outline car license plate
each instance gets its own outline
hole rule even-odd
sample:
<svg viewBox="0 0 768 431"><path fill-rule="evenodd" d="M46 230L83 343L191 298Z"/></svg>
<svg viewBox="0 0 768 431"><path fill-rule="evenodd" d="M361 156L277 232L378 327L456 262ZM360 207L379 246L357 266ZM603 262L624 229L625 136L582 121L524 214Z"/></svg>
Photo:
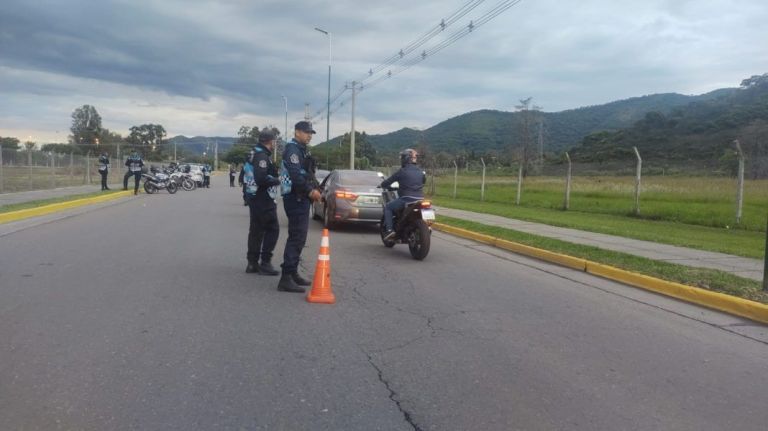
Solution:
<svg viewBox="0 0 768 431"><path fill-rule="evenodd" d="M430 209L423 209L421 212L423 221L424 220L433 220L435 219L435 215L434 210Z"/></svg>

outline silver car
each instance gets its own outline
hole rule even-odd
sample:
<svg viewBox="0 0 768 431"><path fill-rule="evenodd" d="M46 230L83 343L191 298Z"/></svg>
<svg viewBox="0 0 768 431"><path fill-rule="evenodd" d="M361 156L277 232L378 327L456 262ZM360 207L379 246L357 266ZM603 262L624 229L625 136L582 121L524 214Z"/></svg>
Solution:
<svg viewBox="0 0 768 431"><path fill-rule="evenodd" d="M325 227L331 229L341 223L379 223L383 214L381 199L381 189L376 188L384 179L383 174L372 171L350 170L333 170L321 184L321 199L313 204L312 211L313 218L322 221Z"/></svg>

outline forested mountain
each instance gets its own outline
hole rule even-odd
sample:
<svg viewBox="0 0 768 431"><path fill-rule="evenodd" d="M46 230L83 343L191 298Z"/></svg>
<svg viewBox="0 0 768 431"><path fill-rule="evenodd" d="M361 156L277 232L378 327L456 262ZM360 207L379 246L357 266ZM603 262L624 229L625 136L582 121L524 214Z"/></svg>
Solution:
<svg viewBox="0 0 768 431"><path fill-rule="evenodd" d="M636 146L644 159L716 161L725 158L733 157L735 147L733 141L738 138L747 157L753 161L751 165L752 176L765 176L768 166L760 166L767 162L768 154L768 74L743 80L741 88L721 94L718 98L696 101L668 112L651 111L630 127L619 131L594 133L586 136L578 146L569 152L573 159L584 161L601 161L635 157L632 148Z"/></svg>
<svg viewBox="0 0 768 431"><path fill-rule="evenodd" d="M171 153L174 143L175 143L179 149L185 153L197 156L201 156L205 152L212 157L215 145L218 143L218 152L220 159L230 149L237 138L231 137L203 137L205 136L188 137L179 135L172 138L168 139L169 146Z"/></svg>
<svg viewBox="0 0 768 431"><path fill-rule="evenodd" d="M464 154L470 157L490 153L506 153L510 148L519 147L521 140L520 120L525 113L490 110L481 110L459 115L422 131L406 128L384 135L368 135L368 140L380 154L390 154L410 146L428 145L431 151L452 154ZM673 93L648 95L609 103L553 113L529 111L532 118L531 133L538 135L540 118L545 152L560 152L578 145L586 135L600 131L613 131L628 127L643 119L647 112L654 111L666 115L693 102L704 102L717 99L739 91L735 88L717 90L700 96L687 96ZM338 137L331 142L338 142Z"/></svg>

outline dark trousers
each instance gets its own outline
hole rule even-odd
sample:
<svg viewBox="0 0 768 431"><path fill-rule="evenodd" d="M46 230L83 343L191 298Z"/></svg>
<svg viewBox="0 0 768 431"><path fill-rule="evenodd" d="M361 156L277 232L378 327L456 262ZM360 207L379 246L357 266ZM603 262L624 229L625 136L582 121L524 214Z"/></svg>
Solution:
<svg viewBox="0 0 768 431"><path fill-rule="evenodd" d="M235 176L231 175L230 176L230 187L235 187Z"/></svg>
<svg viewBox="0 0 768 431"><path fill-rule="evenodd" d="M273 202L269 203L261 202L252 196L248 196L248 202L250 217L250 222L247 249L247 258L249 263L258 264L259 261L263 262L271 262L273 252L277 242L279 234L279 229L276 206Z"/></svg>
<svg viewBox="0 0 768 431"><path fill-rule="evenodd" d="M288 237L284 251L282 267L282 273L287 274L297 273L301 252L306 242L309 220L310 201L306 197L298 200L294 194L290 194L283 197L283 204L288 220Z"/></svg>
<svg viewBox="0 0 768 431"><path fill-rule="evenodd" d="M134 193L137 193L138 190L141 177L141 172L139 171L135 172L129 171L128 170L124 176L124 182L123 180L124 189L128 189L128 181L131 176L134 176L135 183L134 186Z"/></svg>
<svg viewBox="0 0 768 431"><path fill-rule="evenodd" d="M105 170L99 170L99 172L101 176L101 184L102 190L104 190L108 189L107 180L108 173L108 169L103 169Z"/></svg>
<svg viewBox="0 0 768 431"><path fill-rule="evenodd" d="M209 188L210 184L210 176L204 176L203 185L203 187L208 188Z"/></svg>

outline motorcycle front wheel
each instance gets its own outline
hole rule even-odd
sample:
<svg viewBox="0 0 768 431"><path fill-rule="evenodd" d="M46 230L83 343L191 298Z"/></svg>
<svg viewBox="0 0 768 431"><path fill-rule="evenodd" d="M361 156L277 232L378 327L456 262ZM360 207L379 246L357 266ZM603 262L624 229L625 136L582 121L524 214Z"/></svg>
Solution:
<svg viewBox="0 0 768 431"><path fill-rule="evenodd" d="M178 187L175 182L171 182L173 181L169 182L166 188L167 188L167 190L170 194L174 194L177 192L178 188Z"/></svg>
<svg viewBox="0 0 768 431"><path fill-rule="evenodd" d="M190 178L185 178L182 182L182 188L186 191L191 191L195 189L196 189L196 183Z"/></svg>
<svg viewBox="0 0 768 431"><path fill-rule="evenodd" d="M428 254L430 247L431 232L430 232L429 227L424 220L417 220L414 229L409 234L408 239L409 249L413 258L417 260L423 260Z"/></svg>
<svg viewBox="0 0 768 431"><path fill-rule="evenodd" d="M156 192L157 190L154 185L153 185L148 181L144 183L144 189L147 194L152 194Z"/></svg>

